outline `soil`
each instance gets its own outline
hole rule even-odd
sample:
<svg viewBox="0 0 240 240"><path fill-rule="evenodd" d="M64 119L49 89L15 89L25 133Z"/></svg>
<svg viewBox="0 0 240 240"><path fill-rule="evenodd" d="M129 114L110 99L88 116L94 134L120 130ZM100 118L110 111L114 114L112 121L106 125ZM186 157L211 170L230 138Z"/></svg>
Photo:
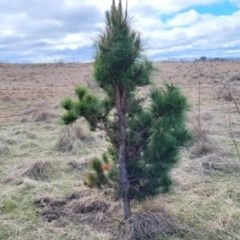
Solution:
<svg viewBox="0 0 240 240"><path fill-rule="evenodd" d="M111 232L112 235L119 235L119 230L117 226L118 221L117 216L121 217L121 209L122 209L120 201L113 201L113 200L104 198L99 194L95 191L83 190L84 191L75 192L70 195L64 199L52 198L46 196L35 200L34 204L41 208L35 213L45 221L52 224L57 227L62 227L70 223L75 224L82 224L90 226L93 229L98 231Z"/></svg>
<svg viewBox="0 0 240 240"><path fill-rule="evenodd" d="M35 200L34 204L41 208L36 214L45 221L57 227L63 227L69 224L75 224L88 225L94 230L101 232L102 231L107 232L112 236L111 240L130 239L143 240L149 237L162 236L177 234L179 231L175 220L171 219L171 216L164 212L160 213L147 212L139 214L136 214L128 220L121 220L121 216L122 208L121 201L113 201L111 198L107 199L100 195L95 191L84 190L79 192L75 192L63 199L44 197Z"/></svg>

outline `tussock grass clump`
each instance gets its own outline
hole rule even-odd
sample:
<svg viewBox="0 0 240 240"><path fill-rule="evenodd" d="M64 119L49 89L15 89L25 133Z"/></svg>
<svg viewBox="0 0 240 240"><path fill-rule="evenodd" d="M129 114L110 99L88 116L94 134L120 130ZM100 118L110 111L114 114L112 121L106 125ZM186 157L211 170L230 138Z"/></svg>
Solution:
<svg viewBox="0 0 240 240"><path fill-rule="evenodd" d="M81 213L98 212L104 212L108 209L110 205L106 200L102 199L96 199L91 196L92 197L84 197L80 199L77 201L72 202L72 204L68 206L72 208L74 213L77 214Z"/></svg>
<svg viewBox="0 0 240 240"><path fill-rule="evenodd" d="M232 93L236 92L234 90L233 88L232 90L232 86L230 90L229 88L230 91L226 90L228 89L223 88L218 91L217 95L217 99L222 99L226 101L233 101L233 97Z"/></svg>
<svg viewBox="0 0 240 240"><path fill-rule="evenodd" d="M35 104L31 104L26 106L26 108L19 114L25 117L22 120L23 122L28 120L37 121L50 121L59 117L59 114L57 114L52 110L51 109L49 105L45 103L37 103Z"/></svg>
<svg viewBox="0 0 240 240"><path fill-rule="evenodd" d="M233 170L237 170L237 172L240 168L240 163L230 162L229 161L226 157L222 157L216 154L212 154L208 156L202 158L201 161L202 166L205 171L205 172L213 170L223 171L226 172L232 172Z"/></svg>
<svg viewBox="0 0 240 240"><path fill-rule="evenodd" d="M1 143L0 144L0 156L7 156L10 152L9 148Z"/></svg>
<svg viewBox="0 0 240 240"><path fill-rule="evenodd" d="M238 73L230 77L230 81L239 81L240 79L240 72L238 72Z"/></svg>
<svg viewBox="0 0 240 240"><path fill-rule="evenodd" d="M74 132L69 128L65 128L60 134L57 141L56 146L57 150L64 152L71 152L73 149L75 144L78 139Z"/></svg>
<svg viewBox="0 0 240 240"><path fill-rule="evenodd" d="M71 160L68 164L72 170L84 170L85 166L86 168L86 163L82 162L79 162L75 160Z"/></svg>
<svg viewBox="0 0 240 240"><path fill-rule="evenodd" d="M15 102L13 98L9 96L5 96L0 99L5 103L13 103L14 105Z"/></svg>
<svg viewBox="0 0 240 240"><path fill-rule="evenodd" d="M37 121L49 121L53 119L55 119L59 117L59 115L50 111L41 111L39 112L34 116L34 120Z"/></svg>
<svg viewBox="0 0 240 240"><path fill-rule="evenodd" d="M28 116L36 114L38 111L39 113L39 110L44 108L47 106L43 103L39 103L35 104L30 104L26 106L24 110L19 114L21 115Z"/></svg>
<svg viewBox="0 0 240 240"><path fill-rule="evenodd" d="M82 144L85 140L86 141L92 140L92 138L88 136L85 135L82 128L78 125L74 125L70 127L66 127L63 131L62 130L58 138L56 145L57 150L64 152L74 152L76 149L81 148L82 148Z"/></svg>
<svg viewBox="0 0 240 240"><path fill-rule="evenodd" d="M210 136L209 130L203 129L200 127L196 127L193 129L193 133L195 137L196 141L194 145L190 148L190 158L199 158L206 155L216 153L219 155L224 155L224 151L225 152L222 147L220 147L218 143Z"/></svg>
<svg viewBox="0 0 240 240"><path fill-rule="evenodd" d="M11 176L13 177L8 177L4 179L4 183L6 183L18 186L22 184L24 181L25 180L21 177L17 176Z"/></svg>
<svg viewBox="0 0 240 240"><path fill-rule="evenodd" d="M171 212L170 209L167 209L165 201L160 198L161 199L157 198L153 198L155 199L150 199L146 200L141 203L141 208L142 212L159 212L167 214L168 213L169 217Z"/></svg>
<svg viewBox="0 0 240 240"><path fill-rule="evenodd" d="M43 161L45 160L40 160L35 162L20 175L27 177L28 177L32 179L40 180L48 177L52 172L52 164L49 162Z"/></svg>
<svg viewBox="0 0 240 240"><path fill-rule="evenodd" d="M216 153L220 155L224 154L224 150L212 139L210 138L206 140L208 141L204 141L202 140L196 143L191 149L190 158L197 158L210 154Z"/></svg>
<svg viewBox="0 0 240 240"><path fill-rule="evenodd" d="M171 219L170 220L169 216L162 213L145 212L140 214L132 216L128 221L127 232L127 239L138 240L154 239L157 237L165 237L169 235L178 234L179 230L176 223Z"/></svg>

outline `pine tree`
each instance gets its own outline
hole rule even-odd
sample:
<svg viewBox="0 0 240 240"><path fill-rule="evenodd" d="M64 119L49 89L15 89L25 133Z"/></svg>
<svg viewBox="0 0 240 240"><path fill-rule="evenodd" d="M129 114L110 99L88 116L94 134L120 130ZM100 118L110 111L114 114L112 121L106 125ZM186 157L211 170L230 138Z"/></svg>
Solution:
<svg viewBox="0 0 240 240"><path fill-rule="evenodd" d="M153 87L147 99L151 103L145 104L144 99L137 98L135 88L151 84L150 79L151 74L154 69L152 63L143 56L143 49L140 34L132 28L126 7L124 12L121 1L117 6L113 0L111 10L106 12L106 29L98 37L95 43L96 50L94 66L94 77L99 87L105 91L105 100L93 95L85 88L79 87L75 89L77 100L66 99L62 103L63 108L68 111L62 117L64 124L71 124L80 117L84 117L92 131L99 129L105 131L110 145L107 151L99 158L94 158L90 164L92 171L86 176L85 185L90 187L111 188L122 198L123 206L123 214L126 219L131 215L131 208L130 203L131 199L143 200L148 197L152 197L162 192L168 191L171 185L170 171L178 161L180 148L185 146L191 137L185 125L185 114L189 107L187 100L182 94L178 87L166 83L163 88L157 89Z"/></svg>

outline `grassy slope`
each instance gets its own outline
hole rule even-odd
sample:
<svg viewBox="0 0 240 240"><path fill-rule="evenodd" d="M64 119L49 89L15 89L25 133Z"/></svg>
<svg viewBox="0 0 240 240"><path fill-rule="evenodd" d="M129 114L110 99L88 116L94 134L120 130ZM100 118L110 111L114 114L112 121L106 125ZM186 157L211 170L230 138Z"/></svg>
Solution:
<svg viewBox="0 0 240 240"><path fill-rule="evenodd" d="M40 209L33 204L35 199L43 196L64 197L83 188L84 169L74 171L68 163L76 161L83 164L94 155L100 153L106 146L101 133L95 133L91 138L86 126L82 125L84 138L80 141L73 140L74 145L72 152L63 152L56 150L56 144L63 131L58 118L61 111L58 107L59 103L64 97L73 96L73 88L79 84L87 86L97 93L99 91L88 80L92 70L91 65L68 64L18 65L0 64L0 71L1 76L0 83L0 148L1 152L0 159L0 239L108 239L110 234L92 230L89 226L77 225L70 223L61 227L54 225L54 221L50 223L44 222L36 213ZM231 76L239 74L240 62L215 62L181 63L156 63L161 70L153 76L156 85L160 86L164 80L168 80L181 86L193 105L193 109L189 116L189 126L196 132L204 135L204 141L198 142L201 146L205 143L209 146L207 154L192 158L191 151L195 146L183 152L181 164L173 171L175 186L171 193L135 206L134 212L146 210L165 211L176 217L184 230L184 239L240 239L240 190L239 186L240 176L238 168L228 166L239 163L236 152L225 126L230 122L236 138L239 138L240 126L240 117L236 110L232 101L223 100L227 94L221 91L222 87L218 80L228 81ZM38 180L22 175L33 163L41 161L50 162L51 166L46 173ZM200 130L198 124L198 119L199 81L201 93ZM231 81L233 93L239 86L239 81ZM139 93L145 95L147 90L141 89ZM216 162L220 166L218 170L214 170ZM167 239L178 239L177 235ZM208 162L213 164L206 167Z"/></svg>

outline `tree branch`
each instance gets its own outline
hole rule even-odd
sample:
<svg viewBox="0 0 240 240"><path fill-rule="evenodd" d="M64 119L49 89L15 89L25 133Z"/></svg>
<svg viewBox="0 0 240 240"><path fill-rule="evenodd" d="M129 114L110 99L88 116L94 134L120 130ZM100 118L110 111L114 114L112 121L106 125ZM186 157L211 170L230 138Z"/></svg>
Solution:
<svg viewBox="0 0 240 240"><path fill-rule="evenodd" d="M102 123L104 122L100 123L103 125L97 125L96 128L99 128L97 129L102 130L106 132L110 138L115 139L119 138L118 137L117 135L119 134L115 134L107 128L106 123Z"/></svg>

